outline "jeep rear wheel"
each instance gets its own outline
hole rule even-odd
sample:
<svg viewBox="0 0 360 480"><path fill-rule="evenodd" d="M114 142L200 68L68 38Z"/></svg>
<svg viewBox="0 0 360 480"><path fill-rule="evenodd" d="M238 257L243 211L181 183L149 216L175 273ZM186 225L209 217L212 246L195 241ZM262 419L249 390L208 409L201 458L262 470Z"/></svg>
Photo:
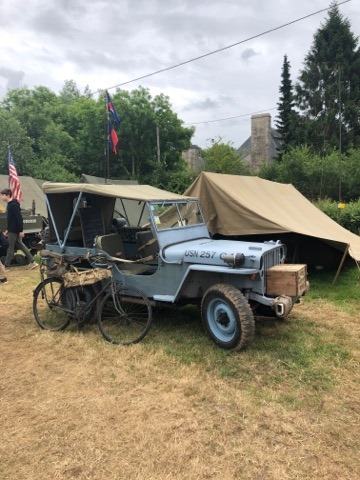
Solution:
<svg viewBox="0 0 360 480"><path fill-rule="evenodd" d="M208 334L213 341L223 349L242 350L249 346L254 336L255 323L253 314L249 304L244 296L238 289L230 285L222 284L217 284L208 289L203 298L201 306L201 314L203 323Z"/></svg>

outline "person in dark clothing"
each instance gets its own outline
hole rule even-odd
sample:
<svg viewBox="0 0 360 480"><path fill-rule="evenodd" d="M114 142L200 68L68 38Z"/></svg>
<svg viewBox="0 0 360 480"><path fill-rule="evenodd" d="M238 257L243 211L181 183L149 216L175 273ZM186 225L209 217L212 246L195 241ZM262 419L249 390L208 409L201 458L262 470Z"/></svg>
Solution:
<svg viewBox="0 0 360 480"><path fill-rule="evenodd" d="M9 243L5 263L5 268L9 268L15 249L21 249L29 263L28 269L36 268L37 266L30 252L21 240L25 235L23 231L23 220L19 202L15 199L12 198L12 193L10 189L3 189L0 193L0 199L7 203L7 229L4 233L7 238Z"/></svg>
<svg viewBox="0 0 360 480"><path fill-rule="evenodd" d="M6 254L9 243L7 239L3 233L4 232L0 231L0 256L6 256Z"/></svg>
<svg viewBox="0 0 360 480"><path fill-rule="evenodd" d="M0 260L0 284L8 283L7 282L7 278L5 274L6 270L4 266Z"/></svg>

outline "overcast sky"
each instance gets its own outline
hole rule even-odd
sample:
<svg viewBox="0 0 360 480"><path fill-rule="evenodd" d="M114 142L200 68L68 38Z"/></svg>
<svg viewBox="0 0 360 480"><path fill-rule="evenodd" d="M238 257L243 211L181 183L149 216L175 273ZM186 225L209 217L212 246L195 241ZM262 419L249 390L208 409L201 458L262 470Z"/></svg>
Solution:
<svg viewBox="0 0 360 480"><path fill-rule="evenodd" d="M202 0L0 0L0 50L0 98L11 88L25 86L32 88L39 85L45 86L58 93L66 80L74 80L82 92L87 84L92 91L108 88L111 95L115 91L112 87L178 64L237 43L236 46L156 75L129 83L121 87L130 90L143 86L149 88L152 96L161 93L168 95L173 109L186 124L192 124L197 128L192 143L209 148L211 140L220 138L238 148L250 135L250 113L269 111L274 125L284 54L288 55L293 83L297 79L302 63L312 44L314 33L327 19L327 12L320 13L268 34L246 41L250 38L328 7L328 0ZM360 35L360 6L358 0L352 0L339 6L341 13L350 21L352 33ZM240 117L231 120L215 121L236 116Z"/></svg>

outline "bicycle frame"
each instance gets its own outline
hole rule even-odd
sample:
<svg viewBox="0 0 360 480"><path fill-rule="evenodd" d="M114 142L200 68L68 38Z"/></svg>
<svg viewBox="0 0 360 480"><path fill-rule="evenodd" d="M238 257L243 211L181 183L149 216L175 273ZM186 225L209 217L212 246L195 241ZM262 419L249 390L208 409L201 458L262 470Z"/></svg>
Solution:
<svg viewBox="0 0 360 480"><path fill-rule="evenodd" d="M46 275L46 261L41 266L40 271L41 281L34 291L33 308L35 319L40 328L55 331L64 330L73 319L79 328L92 322L95 313L100 332L107 341L114 344L127 345L136 343L143 339L149 331L152 323L152 309L150 301L139 290L125 285L112 277L99 279L93 283L83 285L65 286L63 277L59 275ZM70 271L73 264L74 270L79 271L79 264L88 265L95 268L99 266L117 268L112 259L97 255L92 257L88 256L78 257L74 260L65 258L62 264L65 271ZM87 294L89 286L91 290L91 298L86 298ZM82 292L84 292L85 297L81 298ZM100 283L100 287L92 288Z"/></svg>

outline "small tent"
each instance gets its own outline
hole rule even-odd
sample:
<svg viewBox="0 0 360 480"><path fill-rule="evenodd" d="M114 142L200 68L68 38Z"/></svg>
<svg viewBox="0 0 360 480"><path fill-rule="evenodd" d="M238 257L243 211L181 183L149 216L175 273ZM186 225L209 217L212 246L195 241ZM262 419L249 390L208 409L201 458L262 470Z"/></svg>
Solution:
<svg viewBox="0 0 360 480"><path fill-rule="evenodd" d="M39 214L46 218L48 217L46 202L44 192L43 194L42 186L45 181L26 176L19 176L23 197L21 204L21 209L32 211L35 209L35 214ZM134 180L125 180L105 179L101 177L97 177L89 175L82 174L80 180L81 183L102 184L115 184L126 185L137 184L138 182ZM0 175L0 190L4 188L8 188L9 183L9 179L8 175ZM0 212L5 211L5 205L0 205Z"/></svg>
<svg viewBox="0 0 360 480"><path fill-rule="evenodd" d="M360 237L342 227L322 212L309 201L294 187L290 184L282 184L251 176L242 176L202 172L184 194L198 198L209 230L214 237L226 237L258 240L279 239L287 245L289 254L288 260L292 262L302 262L312 265L338 266L348 253L355 261L360 261Z"/></svg>
<svg viewBox="0 0 360 480"><path fill-rule="evenodd" d="M47 209L45 201L45 197L42 190L42 185L44 181L36 179L26 176L19 176L23 197L21 204L21 208L25 210L31 210L35 209L35 213L43 216L47 218ZM8 188L9 184L9 179L8 175L0 175L0 190Z"/></svg>

